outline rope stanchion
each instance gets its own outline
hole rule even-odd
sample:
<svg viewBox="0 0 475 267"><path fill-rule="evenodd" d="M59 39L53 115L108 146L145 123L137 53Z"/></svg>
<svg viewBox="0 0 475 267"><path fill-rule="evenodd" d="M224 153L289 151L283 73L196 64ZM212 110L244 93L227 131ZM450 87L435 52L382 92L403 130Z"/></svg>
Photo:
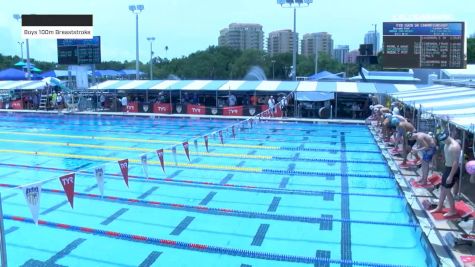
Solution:
<svg viewBox="0 0 475 267"><path fill-rule="evenodd" d="M89 234L111 238L124 240L133 242L144 243L167 247L197 251L205 253L220 254L243 257L277 261L313 264L329 263L338 264L344 264L356 266L379 267L409 267L411 266L368 262L360 261L351 261L335 259L312 257L262 252L249 250L214 246L203 244L178 241L151 237L140 235L117 232L78 226L41 220L39 220L38 224L45 227ZM4 215L4 219L27 223L35 223L30 219L18 216Z"/></svg>

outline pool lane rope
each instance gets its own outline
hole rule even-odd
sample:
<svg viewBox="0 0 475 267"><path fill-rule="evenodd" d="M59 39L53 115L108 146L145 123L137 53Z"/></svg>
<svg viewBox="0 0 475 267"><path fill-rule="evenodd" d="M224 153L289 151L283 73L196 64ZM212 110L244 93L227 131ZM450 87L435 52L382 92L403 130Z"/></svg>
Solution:
<svg viewBox="0 0 475 267"><path fill-rule="evenodd" d="M225 184L218 183L176 179L168 178L161 178L149 177L146 179L141 176L133 175L129 175L129 178L143 183L156 182L162 184L168 184L172 183L178 185L182 184L187 186L198 187L203 187L201 186L230 190L234 190L250 192L254 192L278 194L323 196L326 194L345 195L356 196L389 198L404 199L403 195L376 194L366 193L346 193L330 190L326 191L290 189L282 188L260 187L251 185ZM74 171L74 170L49 167L42 167L4 163L0 163L0 166L6 166L39 170L59 171L69 173ZM108 176L114 179L119 179L117 177L121 177L121 174L113 173L105 173L103 174L106 178ZM77 174L95 176L94 172L86 171L78 171Z"/></svg>
<svg viewBox="0 0 475 267"><path fill-rule="evenodd" d="M280 170L270 169L265 169L253 167L241 167L222 165L196 164L197 163L185 163L165 162L165 165L198 169L225 170L256 173L271 174L293 175L302 176L340 176L343 174L336 172L321 172L299 171ZM13 153L20 154L44 156L64 158L71 158L95 160L98 161L115 162L123 158L118 158L102 156L97 156L73 154L60 153L27 151L23 150L0 149L0 153ZM364 178L387 179L393 180L395 178L391 175L378 175L363 173L355 173L353 174L344 174L345 176L352 177ZM155 160L151 160L147 163L150 165L160 165L160 162ZM129 163L141 163L139 159L129 159Z"/></svg>
<svg viewBox="0 0 475 267"><path fill-rule="evenodd" d="M412 267L410 266L368 262L362 261L351 261L336 259L312 257L262 252L249 250L215 246L204 244L184 242L172 240L144 236L97 229L47 221L39 220L38 225L56 229L60 229L94 235L104 237L154 245L194 251L242 257L276 261L315 264L344 264L356 266L381 267ZM18 216L4 215L4 219L33 224L34 223L32 219Z"/></svg>
<svg viewBox="0 0 475 267"><path fill-rule="evenodd" d="M311 223L340 222L389 226L412 227L418 227L419 225L415 223L383 222L373 221L340 219L325 217L318 217L298 216L281 214L258 212L238 210L223 208L213 208L205 206L196 205L190 205L175 203L171 203L155 201L151 201L129 198L125 198L113 196L103 196L95 194L74 192L74 196L89 199L96 199L115 202L125 203L129 205L137 205L149 207L153 207L176 210L182 210L199 213L216 215L240 217L255 219L263 219L294 222ZM58 194L64 195L64 191L55 189L48 189L42 188L42 192ZM13 188L18 185L0 184L0 186Z"/></svg>

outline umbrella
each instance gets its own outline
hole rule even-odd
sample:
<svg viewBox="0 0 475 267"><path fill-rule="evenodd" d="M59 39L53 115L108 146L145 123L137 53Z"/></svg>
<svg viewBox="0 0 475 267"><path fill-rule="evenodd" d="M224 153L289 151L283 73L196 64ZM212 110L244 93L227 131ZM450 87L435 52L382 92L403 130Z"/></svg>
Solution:
<svg viewBox="0 0 475 267"><path fill-rule="evenodd" d="M38 68L34 67L33 67L31 71L34 72L41 72L42 70Z"/></svg>
<svg viewBox="0 0 475 267"><path fill-rule="evenodd" d="M60 80L54 77L45 77L47 78L43 78L42 81L49 84L60 86L62 85Z"/></svg>

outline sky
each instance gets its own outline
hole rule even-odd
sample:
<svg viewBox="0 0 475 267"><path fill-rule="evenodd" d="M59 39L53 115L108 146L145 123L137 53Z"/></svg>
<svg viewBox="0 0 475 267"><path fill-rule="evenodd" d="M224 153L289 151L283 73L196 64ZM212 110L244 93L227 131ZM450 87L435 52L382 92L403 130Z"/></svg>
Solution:
<svg viewBox="0 0 475 267"><path fill-rule="evenodd" d="M4 55L20 55L20 23L13 19L13 14L93 14L93 34L101 36L102 61L113 60L135 60L135 16L128 9L129 4L143 4L146 8L139 16L139 39L140 61L147 62L150 56L150 45L146 37L156 37L153 47L156 56L169 59L188 55L199 50L204 50L211 45L217 45L220 30L227 27L231 23L257 23L262 25L265 39L271 31L293 28L293 14L292 9L280 7L275 0L146 0L137 1L110 0L0 0L0 53ZM396 21L462 21L466 23L467 36L475 32L474 0L315 0L310 6L297 9L297 29L300 39L305 33L326 32L332 34L334 45L349 45L351 50L356 49L363 42L365 33L374 29L373 25L377 23L377 31L381 30L383 22ZM57 61L56 40L30 40L30 57L46 61Z"/></svg>

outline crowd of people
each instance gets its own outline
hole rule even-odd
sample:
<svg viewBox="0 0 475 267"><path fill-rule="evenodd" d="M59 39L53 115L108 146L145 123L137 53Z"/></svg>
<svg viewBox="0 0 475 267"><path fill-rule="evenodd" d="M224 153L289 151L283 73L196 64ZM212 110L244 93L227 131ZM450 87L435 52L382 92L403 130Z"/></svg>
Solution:
<svg viewBox="0 0 475 267"><path fill-rule="evenodd" d="M463 152L461 146L461 141L455 139L449 134L449 130L440 125L437 126L434 132L426 132L418 131L409 118L404 117L401 103L395 102L389 108L377 103L370 107L372 114L370 118L378 128L381 136L388 146L394 146L388 151L394 156L402 158L402 162L399 168L421 168L421 177L412 182L415 186L429 188L440 187L440 192L438 205L429 212L434 213L439 213L444 211L444 204L447 199L449 209L442 215L445 217L451 217L457 214L455 206L454 196L458 194L459 172L463 163ZM429 176L430 169L430 165L438 166L437 160L443 160L444 166L441 178L433 175ZM443 157L433 157L437 154ZM436 177L441 179L428 179Z"/></svg>

